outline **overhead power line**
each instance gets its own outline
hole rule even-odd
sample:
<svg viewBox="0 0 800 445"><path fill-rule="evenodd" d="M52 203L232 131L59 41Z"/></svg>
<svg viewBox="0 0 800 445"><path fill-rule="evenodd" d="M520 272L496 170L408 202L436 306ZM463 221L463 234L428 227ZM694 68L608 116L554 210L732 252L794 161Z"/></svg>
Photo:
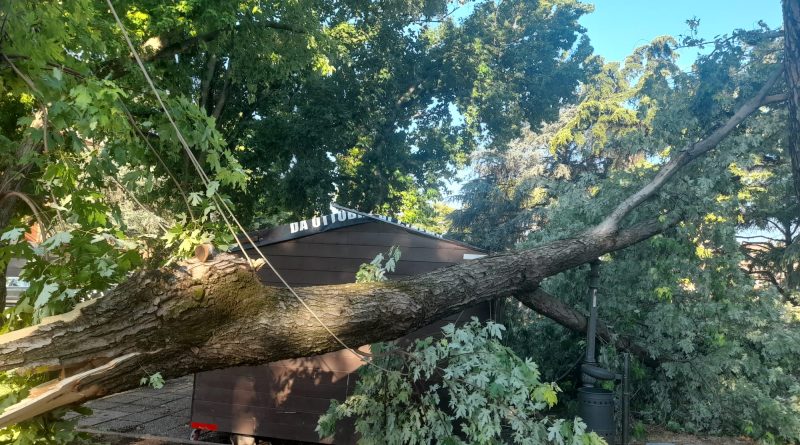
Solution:
<svg viewBox="0 0 800 445"><path fill-rule="evenodd" d="M167 118L174 130L179 141L199 176L204 186L208 189L211 182L197 159L194 155L167 107L163 101L159 92L142 61L114 7L111 0L105 0L124 38L147 82ZM261 258L287 289L327 332L339 344L365 362L381 369L386 370L366 358L366 354L362 353L351 347L338 337L316 313L297 293L294 289L277 270L259 248L255 248ZM232 220L251 246L255 246L255 242L236 217L232 210L218 192L214 191L212 197L226 226L231 233L252 269L254 263L246 251L231 223Z"/></svg>

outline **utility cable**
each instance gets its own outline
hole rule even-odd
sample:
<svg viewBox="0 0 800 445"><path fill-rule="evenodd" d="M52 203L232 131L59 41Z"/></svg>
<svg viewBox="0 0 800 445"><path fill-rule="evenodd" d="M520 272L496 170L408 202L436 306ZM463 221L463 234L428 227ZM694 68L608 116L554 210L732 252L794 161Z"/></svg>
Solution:
<svg viewBox="0 0 800 445"><path fill-rule="evenodd" d="M382 369L380 366L367 359L366 355L349 346L334 333L321 319L316 313L297 293L286 281L257 246L238 220L228 205L218 192L214 191L212 198L217 206L228 229L234 237L239 247L248 261L249 266L254 267L253 263L228 219L227 212L240 231L245 237L250 245L255 248L261 258L289 291L325 330L343 347L367 363ZM105 0L128 46L154 95L176 133L178 139L207 189L211 182L191 150L156 88L115 9L111 0Z"/></svg>

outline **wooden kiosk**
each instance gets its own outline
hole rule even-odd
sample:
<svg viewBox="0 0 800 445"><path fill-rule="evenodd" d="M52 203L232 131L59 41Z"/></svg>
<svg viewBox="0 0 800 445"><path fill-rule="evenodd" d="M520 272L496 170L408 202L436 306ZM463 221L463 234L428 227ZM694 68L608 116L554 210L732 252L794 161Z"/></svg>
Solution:
<svg viewBox="0 0 800 445"><path fill-rule="evenodd" d="M327 411L331 399L343 400L355 387L356 371L363 363L350 352L342 350L318 356L286 360L259 366L238 367L195 374L191 416L191 428L223 431L239 435L321 443L354 444L356 440L352 427L344 426L332 440L321 441L315 431L319 416ZM290 285L301 287L307 286L352 283L360 265L371 261L377 254L386 252L393 245L400 246L402 256L395 272L388 276L393 279L424 273L486 255L483 250L409 227L389 218L370 215L338 207L333 213L251 234L256 245L247 247L260 249ZM438 333L441 326L460 319L466 321L473 315L485 320L493 315L493 306L487 302L414 332L406 337L415 338ZM264 283L277 286L283 285L267 267L258 271Z"/></svg>

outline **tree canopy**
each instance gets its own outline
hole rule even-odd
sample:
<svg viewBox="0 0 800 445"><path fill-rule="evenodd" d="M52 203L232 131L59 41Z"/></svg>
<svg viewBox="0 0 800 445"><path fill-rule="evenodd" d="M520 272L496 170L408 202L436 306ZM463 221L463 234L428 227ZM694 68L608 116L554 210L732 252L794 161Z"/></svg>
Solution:
<svg viewBox="0 0 800 445"><path fill-rule="evenodd" d="M578 19L592 7L576 0L447 1L254 1L6 1L0 9L0 271L15 257L28 260L22 276L32 284L17 306L6 311L0 345L6 407L18 402L56 370L67 370L50 403L24 402L0 415L22 423L2 440L51 443L62 429L57 412L24 424L31 415L131 386L133 363L159 366L174 359L172 375L341 348L325 331L329 326L350 343L388 340L473 302L510 296L561 324L580 331L582 263L603 257L606 334L609 344L640 351L643 418L695 431L731 432L798 442L800 274L797 235L800 222L800 139L798 135L800 6L784 0L784 29L737 30L704 42L697 33L678 39L664 36L638 49L621 65L597 58ZM406 282L305 289L301 297L276 289L263 289L246 274L248 265L225 258L196 274L175 263L202 243L231 246L237 233L325 210L332 200L349 207L397 215L409 223L444 226L443 189L467 165L474 173L451 216L453 235L498 252L497 256ZM518 352L534 356L547 376L579 348L577 340L556 353L537 337L556 342L564 333L518 305L511 305L509 331ZM234 331L250 309L278 325L252 330L259 357L233 349L225 338L189 332L205 320L222 332ZM308 299L314 307L364 311L365 318L342 321L325 317L326 326L303 331L303 317L282 319L270 301L300 309L293 297ZM117 311L130 311L138 326L116 326L123 335L102 354L78 332L106 332ZM689 45L711 46L687 71L677 67L676 48ZM24 241L34 221L42 228L41 243ZM228 271L244 290L232 300ZM198 343L209 347L209 355L189 354ZM604 360L616 360L610 346Z"/></svg>
<svg viewBox="0 0 800 445"><path fill-rule="evenodd" d="M713 431L798 441L797 406L798 299L796 246L800 214L792 173L791 121L782 102L755 113L705 157L687 168L629 216L633 220L679 215L678 224L647 241L603 258L602 316L612 324L606 359L612 365L620 360L612 347L631 340L659 363L641 368L642 395L637 404L645 419L692 431ZM465 240L496 250L534 246L590 228L607 218L615 207L681 151L691 151L711 128L722 128L752 91L763 85L783 47L782 33L765 27L754 31L737 31L712 43L713 51L697 60L689 73L678 69L674 49L682 43L672 39L660 39L638 49L622 65L608 64L592 79L583 84L579 104L563 111L560 120L516 139L504 147L482 151L476 156L477 176L462 189L463 207L454 213L454 226ZM580 353L580 338L516 308L510 314L513 342L521 353L548 364L553 377ZM585 282L586 272L576 269L544 281L543 289L580 309L585 294L575 283ZM547 299L528 299L528 306L540 312Z"/></svg>

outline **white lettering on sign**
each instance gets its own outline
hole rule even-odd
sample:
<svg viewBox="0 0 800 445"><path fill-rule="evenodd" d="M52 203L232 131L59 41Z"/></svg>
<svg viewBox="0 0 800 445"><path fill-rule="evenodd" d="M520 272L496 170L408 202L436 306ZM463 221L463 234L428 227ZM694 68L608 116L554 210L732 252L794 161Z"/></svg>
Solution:
<svg viewBox="0 0 800 445"><path fill-rule="evenodd" d="M362 215L346 211L338 211L328 215L316 216L308 220L304 220L296 222L291 222L289 225L291 235L308 230L311 228L315 229L339 222L364 218Z"/></svg>
<svg viewBox="0 0 800 445"><path fill-rule="evenodd" d="M342 210L337 210L330 214L326 215L316 216L309 219L290 223L289 225L290 233L294 234L308 230L311 228L316 229L340 222L344 222L369 217L364 215L350 211ZM399 221L393 218L382 215L371 215L373 218L421 232L441 239L441 235L428 232L417 225L405 223ZM473 257L472 254L465 254L464 258L469 259L481 257L477 255Z"/></svg>

